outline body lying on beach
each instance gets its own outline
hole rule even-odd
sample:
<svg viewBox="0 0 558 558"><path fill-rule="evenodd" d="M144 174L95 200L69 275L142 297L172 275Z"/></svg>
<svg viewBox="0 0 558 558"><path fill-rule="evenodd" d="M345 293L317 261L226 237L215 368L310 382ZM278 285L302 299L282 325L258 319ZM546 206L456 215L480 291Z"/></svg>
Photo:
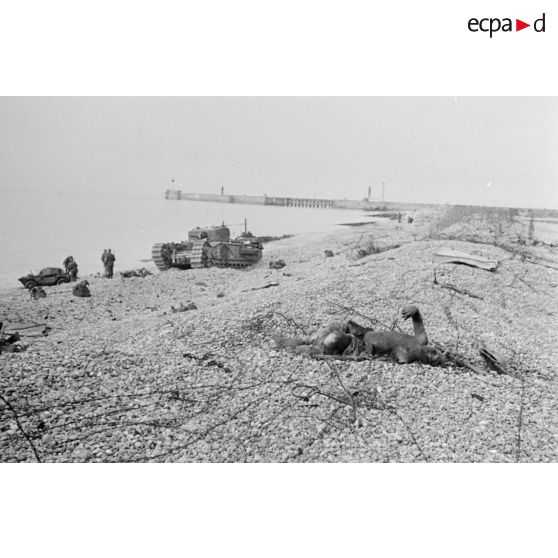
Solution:
<svg viewBox="0 0 558 558"><path fill-rule="evenodd" d="M411 305L403 307L401 314L404 319L412 318L414 331L413 335L388 330L384 331L375 331L369 328L365 328L351 321L345 324L333 323L319 329L310 336L294 337L272 336L278 347L287 349L298 354L314 354L356 356L363 353L374 355L390 354L400 365L417 361L435 366L445 363L445 354L429 344L422 317L417 307Z"/></svg>

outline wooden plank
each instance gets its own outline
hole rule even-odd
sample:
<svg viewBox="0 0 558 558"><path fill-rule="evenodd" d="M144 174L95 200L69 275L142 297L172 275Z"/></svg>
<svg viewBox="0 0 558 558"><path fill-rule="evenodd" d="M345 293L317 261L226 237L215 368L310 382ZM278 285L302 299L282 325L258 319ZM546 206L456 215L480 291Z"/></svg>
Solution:
<svg viewBox="0 0 558 558"><path fill-rule="evenodd" d="M492 271L496 269L500 261L468 253L447 248L443 248L434 254L434 260L443 263L451 263L462 264L480 268L485 270Z"/></svg>

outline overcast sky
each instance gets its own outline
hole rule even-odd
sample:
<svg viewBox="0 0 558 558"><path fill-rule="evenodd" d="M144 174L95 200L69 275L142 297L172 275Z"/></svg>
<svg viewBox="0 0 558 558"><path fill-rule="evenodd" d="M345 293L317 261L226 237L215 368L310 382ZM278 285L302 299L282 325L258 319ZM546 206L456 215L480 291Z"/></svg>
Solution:
<svg viewBox="0 0 558 558"><path fill-rule="evenodd" d="M514 97L378 97L330 98L326 97L118 98L33 97L29 98L0 98L0 189L5 192L51 191L84 195L157 196L175 180L175 187L185 191L219 193L222 186L228 194L291 195L362 199L372 187L372 198L378 199L385 181L385 200L401 201L558 208L558 98Z"/></svg>

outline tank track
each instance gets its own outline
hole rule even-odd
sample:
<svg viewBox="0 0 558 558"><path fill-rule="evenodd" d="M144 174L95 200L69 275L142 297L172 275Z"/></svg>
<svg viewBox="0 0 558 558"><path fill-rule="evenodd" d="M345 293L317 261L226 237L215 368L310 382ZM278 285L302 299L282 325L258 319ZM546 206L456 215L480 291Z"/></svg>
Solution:
<svg viewBox="0 0 558 558"><path fill-rule="evenodd" d="M212 266L222 268L244 269L257 263L257 261L245 260L241 260L236 257L232 260L215 258L208 256L204 250L207 244L207 239L190 241L192 244L192 248L189 254L189 264L192 269L197 269ZM181 267L172 264L168 258L169 245L165 243L158 243L153 245L152 250L152 259L157 268L161 271L165 271L173 267ZM164 256L167 251L167 257Z"/></svg>
<svg viewBox="0 0 558 558"><path fill-rule="evenodd" d="M158 269L162 271L169 270L170 266L166 261L163 256L163 247L166 245L163 243L156 243L152 248L152 257L153 261Z"/></svg>
<svg viewBox="0 0 558 558"><path fill-rule="evenodd" d="M233 268L237 269L250 267L251 266L255 264L257 262L231 262L221 263L217 261L215 261L213 265L214 267L225 268Z"/></svg>
<svg viewBox="0 0 558 558"><path fill-rule="evenodd" d="M205 264L205 257L203 249L206 243L204 239L199 241L192 241L192 249L190 257L190 265L192 269L202 268Z"/></svg>

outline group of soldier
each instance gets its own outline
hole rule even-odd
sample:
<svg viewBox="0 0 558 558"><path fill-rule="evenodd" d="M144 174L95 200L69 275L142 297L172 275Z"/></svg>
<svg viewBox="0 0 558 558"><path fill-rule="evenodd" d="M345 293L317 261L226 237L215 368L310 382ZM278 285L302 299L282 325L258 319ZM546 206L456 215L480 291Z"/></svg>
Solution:
<svg viewBox="0 0 558 558"><path fill-rule="evenodd" d="M101 261L103 262L104 270L104 276L108 278L113 278L113 273L114 263L116 259L114 254L112 253L111 249L105 249L101 257ZM70 277L70 281L76 281L78 276L78 267L77 263L72 256L68 256L63 262L63 264L65 271Z"/></svg>

